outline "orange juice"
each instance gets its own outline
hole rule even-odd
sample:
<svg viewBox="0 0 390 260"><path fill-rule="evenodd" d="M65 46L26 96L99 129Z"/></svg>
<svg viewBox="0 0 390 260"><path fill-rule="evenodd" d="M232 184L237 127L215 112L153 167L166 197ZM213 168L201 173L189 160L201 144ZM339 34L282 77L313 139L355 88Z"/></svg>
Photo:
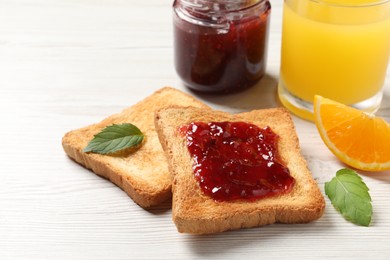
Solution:
<svg viewBox="0 0 390 260"><path fill-rule="evenodd" d="M279 87L279 95L283 104L295 113L304 117L308 117L298 111L303 108L291 108L295 104L284 97L283 93L293 96L300 102L311 104L316 94L350 105L361 104L379 95L379 102L372 108L361 107L366 110L375 109L379 106L382 95L381 90L383 86L390 54L390 1L382 1L382 4L373 4L374 0L329 0L320 3L309 0L285 0L284 7L283 22L281 71Z"/></svg>

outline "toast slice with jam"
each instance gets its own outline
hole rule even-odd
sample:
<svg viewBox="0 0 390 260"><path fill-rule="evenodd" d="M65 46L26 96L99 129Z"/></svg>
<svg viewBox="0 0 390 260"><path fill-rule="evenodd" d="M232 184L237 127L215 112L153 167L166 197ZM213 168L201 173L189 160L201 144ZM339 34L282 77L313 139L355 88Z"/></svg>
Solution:
<svg viewBox="0 0 390 260"><path fill-rule="evenodd" d="M300 152L299 142L292 119L288 111L283 108L279 108L259 110L234 115L224 112L191 108L170 107L158 110L155 115L155 126L162 146L168 158L170 171L173 175L173 190L172 208L173 220L179 232L199 234L214 233L243 228L256 227L274 223L305 223L316 220L322 216L325 206L325 201ZM253 161L242 155L251 147L243 149L239 146L252 143L255 136L259 137L257 148L261 150L262 138L267 141L276 149L271 153L267 154L268 144L264 144L266 148L260 152L261 157L268 159L267 155L274 156L275 161ZM274 164L280 164L276 170L287 173L294 181L286 183L286 187L277 183L279 177L266 168ZM249 177L241 176L243 167L247 169L245 175L249 172L252 166L259 167L260 171L265 171L266 177L258 179ZM252 130L243 130L248 136L234 136L231 129L232 125L236 128L236 123L251 127ZM254 128L259 129L270 129L275 138L252 132ZM232 163L239 163L234 166L237 172L227 173L222 169L229 168ZM233 144L230 151L215 144ZM203 141L207 136L213 134L218 137L210 141ZM196 154L189 148L197 141ZM248 196L248 194L260 194L262 191L264 196ZM213 181L208 182L207 177L212 175ZM258 168L250 174L257 174ZM214 193L220 193L216 197ZM242 193L240 197L240 188Z"/></svg>
<svg viewBox="0 0 390 260"><path fill-rule="evenodd" d="M142 207L146 208L157 205L171 197L171 189L172 177L168 170L168 164L165 156L157 136L154 125L154 114L155 110L174 105L199 107L202 110L209 110L208 106L188 95L178 90L169 87L165 87L157 91L147 98L117 114L111 116L98 123L66 133L62 140L63 148L68 156L80 164L114 183L122 189L138 204ZM83 151L91 139L103 129L113 124L121 124L123 123L130 123L136 126L142 131L145 136L143 143L135 152L127 153L117 153L113 155L105 155L93 153L87 153Z"/></svg>

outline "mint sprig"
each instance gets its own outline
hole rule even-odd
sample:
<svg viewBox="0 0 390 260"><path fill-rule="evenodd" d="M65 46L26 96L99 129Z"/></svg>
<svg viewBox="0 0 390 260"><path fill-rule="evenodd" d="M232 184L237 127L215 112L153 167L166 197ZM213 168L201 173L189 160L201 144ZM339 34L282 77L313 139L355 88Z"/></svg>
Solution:
<svg viewBox="0 0 390 260"><path fill-rule="evenodd" d="M117 152L131 147L135 147L141 143L144 138L143 133L135 125L128 123L122 124L114 124L109 126L105 128L99 133L94 136L94 137L84 149L83 152L90 152L102 154L108 154Z"/></svg>
<svg viewBox="0 0 390 260"><path fill-rule="evenodd" d="M371 199L368 188L359 175L354 171L350 169L342 169L336 172L336 176L329 182L325 182L325 192L331 201L334 207L342 214L344 218L358 225L368 226L371 222L372 210Z"/></svg>

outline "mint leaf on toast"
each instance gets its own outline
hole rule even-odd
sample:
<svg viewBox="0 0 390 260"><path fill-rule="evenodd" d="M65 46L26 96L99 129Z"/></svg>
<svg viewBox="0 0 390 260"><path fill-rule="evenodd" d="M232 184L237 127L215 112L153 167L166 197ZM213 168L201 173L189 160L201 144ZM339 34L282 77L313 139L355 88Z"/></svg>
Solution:
<svg viewBox="0 0 390 260"><path fill-rule="evenodd" d="M144 138L143 133L135 125L128 123L122 124L114 124L107 127L103 129L100 133L96 134L92 140L89 143L83 150L85 152L90 152L102 154L108 154L123 150L131 147L135 147L141 143Z"/></svg>

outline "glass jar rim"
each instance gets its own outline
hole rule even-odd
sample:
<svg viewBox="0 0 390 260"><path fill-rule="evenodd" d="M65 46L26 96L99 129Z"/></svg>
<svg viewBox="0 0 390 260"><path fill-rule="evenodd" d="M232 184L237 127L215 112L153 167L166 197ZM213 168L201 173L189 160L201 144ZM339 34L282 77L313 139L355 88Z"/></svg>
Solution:
<svg viewBox="0 0 390 260"><path fill-rule="evenodd" d="M340 3L324 0L308 0L306 1L312 2L316 4L320 4L333 7L337 7L344 8L342 7L349 8L360 8L369 7L378 6L390 3L390 0L378 0L366 3L357 3L359 4L351 3Z"/></svg>
<svg viewBox="0 0 390 260"><path fill-rule="evenodd" d="M190 23L226 30L230 27L230 22L243 19L247 17L255 16L257 17L260 12L262 13L267 12L270 8L269 0L175 0L173 4L173 9L175 14L182 19Z"/></svg>
<svg viewBox="0 0 390 260"><path fill-rule="evenodd" d="M212 12L221 12L225 13L238 12L247 11L245 10L250 9L262 4L268 2L268 0L194 0L175 0L175 2L177 1L182 3L183 4L187 5L187 7L198 8L202 9L203 5L210 4L212 4L213 8ZM219 8L221 4L230 4L236 7L237 5L237 8L233 8L219 9Z"/></svg>

